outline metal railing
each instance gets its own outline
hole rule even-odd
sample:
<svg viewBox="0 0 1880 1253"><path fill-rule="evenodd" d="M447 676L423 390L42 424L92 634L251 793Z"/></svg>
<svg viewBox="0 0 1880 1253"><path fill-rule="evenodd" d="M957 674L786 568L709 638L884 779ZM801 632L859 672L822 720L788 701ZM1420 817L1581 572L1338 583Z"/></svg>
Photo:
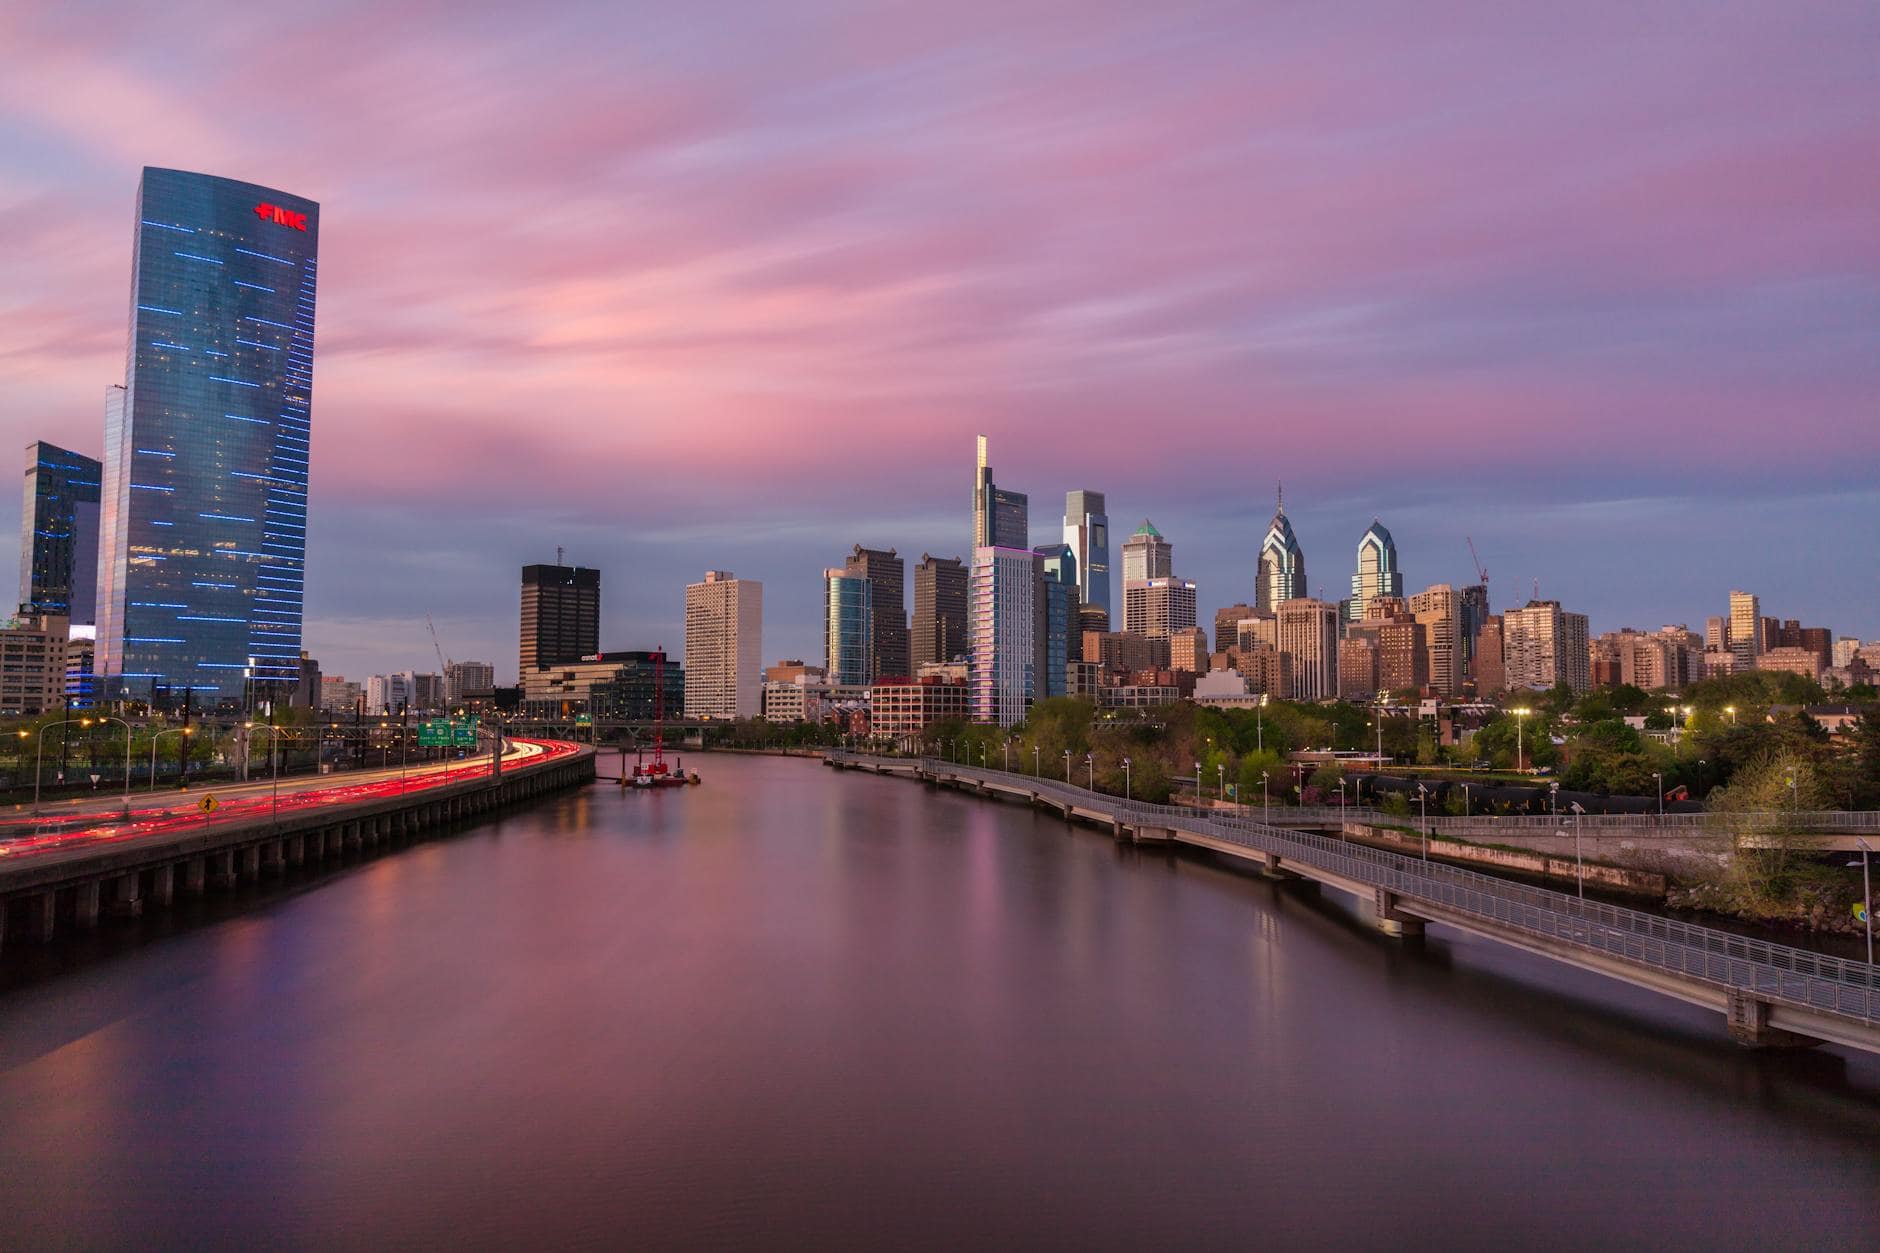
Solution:
<svg viewBox="0 0 1880 1253"><path fill-rule="evenodd" d="M1837 1014L1868 1024L1880 1024L1880 966L1759 940L1344 841L1336 837L1286 829L1244 816L1202 815L1191 808L1137 802L1040 777L960 765L926 757L918 762L925 775L995 784L1086 809L1099 809L1131 825L1151 824L1179 832L1223 840L1321 869L1345 878L1518 931L1778 1002ZM905 761L837 751L831 758L848 762Z"/></svg>

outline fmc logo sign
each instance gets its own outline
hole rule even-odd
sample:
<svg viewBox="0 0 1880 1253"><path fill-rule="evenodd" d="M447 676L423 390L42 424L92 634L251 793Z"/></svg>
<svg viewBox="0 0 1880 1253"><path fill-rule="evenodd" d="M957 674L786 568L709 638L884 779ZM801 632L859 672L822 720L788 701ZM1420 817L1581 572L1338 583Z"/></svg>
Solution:
<svg viewBox="0 0 1880 1253"><path fill-rule="evenodd" d="M307 231L306 214L294 211L275 205L260 203L255 206L255 213L263 220L290 227L303 232Z"/></svg>

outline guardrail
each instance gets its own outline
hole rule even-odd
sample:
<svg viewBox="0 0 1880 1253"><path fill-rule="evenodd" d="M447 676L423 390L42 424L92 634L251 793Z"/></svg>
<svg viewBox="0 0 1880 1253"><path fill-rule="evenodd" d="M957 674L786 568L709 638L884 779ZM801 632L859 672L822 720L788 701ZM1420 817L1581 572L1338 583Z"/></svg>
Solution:
<svg viewBox="0 0 1880 1253"><path fill-rule="evenodd" d="M1832 1013L1870 1025L1880 1025L1880 967L1734 934L1343 841L1337 837L1295 831L1239 816L1204 816L1191 808L1137 802L1046 779L949 763L938 759L919 759L920 770L929 775L1005 785L1063 804L1104 812L1131 825L1151 825L1234 843L1395 894L1408 902L1421 901L1509 929L1751 995L1758 999ZM853 753L836 752L832 759L860 763L880 760Z"/></svg>

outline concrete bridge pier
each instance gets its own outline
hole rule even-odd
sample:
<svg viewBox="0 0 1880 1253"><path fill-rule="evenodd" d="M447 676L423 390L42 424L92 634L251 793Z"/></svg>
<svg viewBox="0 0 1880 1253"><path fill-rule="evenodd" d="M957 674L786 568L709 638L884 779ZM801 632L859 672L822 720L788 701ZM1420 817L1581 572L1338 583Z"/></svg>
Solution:
<svg viewBox="0 0 1880 1253"><path fill-rule="evenodd" d="M285 844L285 863L291 867L297 867L304 863L305 857L305 836L297 834L288 838Z"/></svg>
<svg viewBox="0 0 1880 1253"><path fill-rule="evenodd" d="M286 866L284 852L284 840L272 840L263 845L260 850L260 872L271 876L284 874Z"/></svg>
<svg viewBox="0 0 1880 1253"><path fill-rule="evenodd" d="M261 867L261 850L259 845L251 845L239 851L237 873L240 878L252 882L260 879Z"/></svg>
<svg viewBox="0 0 1880 1253"><path fill-rule="evenodd" d="M228 890L236 887L235 854L229 850L221 850L208 857L208 870L207 879L208 885L220 890Z"/></svg>
<svg viewBox="0 0 1880 1253"><path fill-rule="evenodd" d="M98 927L100 911L100 882L95 880L76 885L74 899L74 922L79 929L88 930Z"/></svg>
<svg viewBox="0 0 1880 1253"><path fill-rule="evenodd" d="M1398 908L1398 895L1383 888L1375 888L1374 893L1374 905L1377 928L1386 935L1396 938L1409 938L1423 935L1425 928L1424 920L1402 913Z"/></svg>
<svg viewBox="0 0 1880 1253"><path fill-rule="evenodd" d="M167 908L172 904L174 896L175 864L167 863L153 870L150 897L154 905L160 908Z"/></svg>
<svg viewBox="0 0 1880 1253"><path fill-rule="evenodd" d="M1271 853L1261 853L1259 860L1260 873L1263 877L1273 880L1291 880L1299 877L1296 873L1282 867L1280 855Z"/></svg>
<svg viewBox="0 0 1880 1253"><path fill-rule="evenodd" d="M140 888L140 875L134 871L117 877L113 882L110 909L114 917L135 917L141 915L143 906Z"/></svg>
<svg viewBox="0 0 1880 1253"><path fill-rule="evenodd" d="M182 891L195 895L203 894L206 888L207 870L206 859L202 857L194 857L182 862Z"/></svg>
<svg viewBox="0 0 1880 1253"><path fill-rule="evenodd" d="M1769 1026L1770 1005L1741 990L1732 990L1727 994L1726 1015L1729 1036L1740 1045L1760 1049L1816 1047L1823 1042L1817 1039Z"/></svg>
<svg viewBox="0 0 1880 1253"><path fill-rule="evenodd" d="M51 942L55 935L56 915L56 897L52 890L36 893L24 899L20 925L26 939L32 942L44 944Z"/></svg>

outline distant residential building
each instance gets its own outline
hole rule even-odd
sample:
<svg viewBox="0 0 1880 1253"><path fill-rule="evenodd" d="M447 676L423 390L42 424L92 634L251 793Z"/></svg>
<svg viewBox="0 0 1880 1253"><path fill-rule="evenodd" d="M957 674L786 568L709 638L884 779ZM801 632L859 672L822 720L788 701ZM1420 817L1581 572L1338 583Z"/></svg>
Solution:
<svg viewBox="0 0 1880 1253"><path fill-rule="evenodd" d="M407 712L415 707L407 672L370 676L365 684L366 714L371 715L400 714Z"/></svg>
<svg viewBox="0 0 1880 1253"><path fill-rule="evenodd" d="M67 691L67 650L70 633L68 620L64 616L40 614L0 626L0 714L32 716L63 709Z"/></svg>
<svg viewBox="0 0 1880 1253"><path fill-rule="evenodd" d="M1591 664L1590 679L1594 687L1628 684L1647 690L1679 689L1705 677L1701 639L1685 628L1668 626L1649 634L1629 628L1605 633L1590 643Z"/></svg>
<svg viewBox="0 0 1880 1253"><path fill-rule="evenodd" d="M1036 579L1034 590L1036 649L1034 680L1034 700L1066 695L1066 664L1081 656L1081 639L1076 630L1079 599L1078 573L1075 556L1068 544L1039 546L1033 550Z"/></svg>
<svg viewBox="0 0 1880 1253"><path fill-rule="evenodd" d="M1170 661L1168 639L1156 638L1132 632L1111 632L1086 635L1083 642L1083 659L1095 662L1110 672L1134 672L1167 666Z"/></svg>
<svg viewBox="0 0 1880 1253"><path fill-rule="evenodd" d="M910 664L918 671L921 666L965 656L968 648L968 572L959 559L937 558L924 553L914 575L914 606L910 645Z"/></svg>
<svg viewBox="0 0 1880 1253"><path fill-rule="evenodd" d="M29 614L63 616L76 626L95 623L98 555L101 462L43 441L27 444L21 550L19 605Z"/></svg>
<svg viewBox="0 0 1880 1253"><path fill-rule="evenodd" d="M934 722L955 719L963 720L968 714L968 687L966 683L931 678L919 680L905 679L876 682L870 690L871 734L889 738L918 735Z"/></svg>
<svg viewBox="0 0 1880 1253"><path fill-rule="evenodd" d="M706 571L703 580L686 586L684 647L685 707L690 717L718 719L756 718L760 712L763 593L762 582L737 578L729 571Z"/></svg>
<svg viewBox="0 0 1880 1253"><path fill-rule="evenodd" d="M873 629L872 586L866 576L833 567L824 571L824 615L825 667L831 684L865 687L874 681L872 634Z"/></svg>
<svg viewBox="0 0 1880 1253"><path fill-rule="evenodd" d="M1489 614L1477 634L1473 652L1476 686L1479 696L1499 693L1507 689L1505 662L1505 643L1502 615Z"/></svg>
<svg viewBox="0 0 1880 1253"><path fill-rule="evenodd" d="M405 671L393 677L400 681L409 709L413 712L429 712L442 710L445 706L444 683L443 676L433 673ZM397 712L397 706L388 706L393 712Z"/></svg>
<svg viewBox="0 0 1880 1253"><path fill-rule="evenodd" d="M1275 614L1278 606L1288 600L1306 598L1308 594L1303 551L1284 512L1282 491L1278 497L1275 514L1260 548L1255 602L1256 610Z"/></svg>
<svg viewBox="0 0 1880 1253"><path fill-rule="evenodd" d="M1156 577L1143 580L1124 580L1124 630L1155 638L1168 638L1174 633L1192 628L1197 624L1197 586L1191 581L1170 577Z"/></svg>
<svg viewBox="0 0 1880 1253"><path fill-rule="evenodd" d="M973 720L1008 726L1021 722L1036 691L1036 577L1033 554L1029 550L987 546L975 549L970 595L971 665L970 698Z"/></svg>
<svg viewBox="0 0 1880 1253"><path fill-rule="evenodd" d="M1336 606L1314 598L1296 597L1278 604L1277 613L1279 650L1291 658L1293 694L1295 699L1310 701L1331 699L1337 696L1337 657L1338 619Z"/></svg>
<svg viewBox="0 0 1880 1253"><path fill-rule="evenodd" d="M1076 561L1080 603L1100 608L1107 615L1111 608L1109 535L1104 493L1086 490L1076 490L1067 493L1063 524L1065 545L1069 546Z"/></svg>
<svg viewBox="0 0 1880 1253"><path fill-rule="evenodd" d="M827 671L825 667L810 665L799 659L784 660L765 668L763 677L765 682L797 682L807 680L820 683L827 683Z"/></svg>
<svg viewBox="0 0 1880 1253"><path fill-rule="evenodd" d="M1125 590L1133 583L1172 576L1172 546L1146 517L1139 527L1123 544L1122 557L1122 574ZM1131 629L1128 624L1127 602L1124 611L1124 629Z"/></svg>
<svg viewBox="0 0 1880 1253"><path fill-rule="evenodd" d="M904 562L893 549L879 550L856 545L846 563L847 570L870 579L873 622L871 673L879 679L908 677L912 672L908 620L906 615Z"/></svg>
<svg viewBox="0 0 1880 1253"><path fill-rule="evenodd" d="M825 669L787 662L768 669L763 689L763 719L774 723L821 722L828 716L831 690Z"/></svg>
<svg viewBox="0 0 1880 1253"><path fill-rule="evenodd" d="M1205 674L1210 670L1209 659L1208 638L1205 630L1196 626L1172 631L1169 640L1171 669L1192 674Z"/></svg>
<svg viewBox="0 0 1880 1253"><path fill-rule="evenodd" d="M1111 620L1108 610L1100 606L1085 604L1079 606L1078 614L1079 634L1087 636L1091 633L1105 633L1110 630Z"/></svg>
<svg viewBox="0 0 1880 1253"><path fill-rule="evenodd" d="M1759 600L1756 595L1732 589L1729 596L1730 611L1728 644L1737 659L1739 670L1754 669L1756 659L1762 648L1762 623Z"/></svg>
<svg viewBox="0 0 1880 1253"><path fill-rule="evenodd" d="M1564 611L1557 600L1531 600L1524 608L1506 610L1501 616L1507 689L1550 689L1563 682L1578 693L1590 690L1590 658L1587 616Z"/></svg>
<svg viewBox="0 0 1880 1253"><path fill-rule="evenodd" d="M1859 638L1846 637L1833 641L1831 647L1831 663L1834 668L1845 670L1861 651L1863 644Z"/></svg>
<svg viewBox="0 0 1880 1253"><path fill-rule="evenodd" d="M1357 633L1353 632L1338 642L1338 684L1340 697L1347 700L1367 700L1379 691L1378 645L1374 636Z"/></svg>
<svg viewBox="0 0 1880 1253"><path fill-rule="evenodd" d="M1357 550L1356 568L1351 581L1351 594L1347 619L1355 622L1364 616L1366 606L1372 598L1380 595L1403 596L1403 580L1393 538L1376 518L1360 539Z"/></svg>
<svg viewBox="0 0 1880 1253"><path fill-rule="evenodd" d="M537 564L522 567L519 667L523 676L539 666L565 663L599 652L600 574L599 570L559 565Z"/></svg>
<svg viewBox="0 0 1880 1253"><path fill-rule="evenodd" d="M360 683L346 680L343 676L323 676L321 682L320 709L330 713L354 713L358 707L363 694Z"/></svg>
<svg viewBox="0 0 1880 1253"><path fill-rule="evenodd" d="M1475 656L1475 643L1490 613L1487 584L1479 583L1461 587L1459 595L1459 611L1461 619L1462 675L1465 682L1476 679Z"/></svg>
<svg viewBox="0 0 1880 1253"><path fill-rule="evenodd" d="M447 702L455 707L466 702L492 699L495 690L493 664L479 661L448 661L445 668L445 693Z"/></svg>
<svg viewBox="0 0 1880 1253"><path fill-rule="evenodd" d="M1727 650L1729 646L1729 618L1725 616L1711 616L1706 619L1704 645L1706 649Z"/></svg>
<svg viewBox="0 0 1880 1253"><path fill-rule="evenodd" d="M1237 660L1239 669L1252 691L1276 699L1292 699L1295 694L1293 656L1270 645L1258 645L1239 652Z"/></svg>
<svg viewBox="0 0 1880 1253"><path fill-rule="evenodd" d="M1236 669L1229 668L1210 672L1197 678L1192 698L1199 705L1217 708L1253 708L1263 703L1265 696L1252 692L1246 678Z"/></svg>
<svg viewBox="0 0 1880 1253"><path fill-rule="evenodd" d="M1238 647L1238 625L1240 621L1253 615L1255 611L1252 606L1244 603L1238 603L1218 609L1214 616L1214 650L1219 652Z"/></svg>
<svg viewBox="0 0 1880 1253"><path fill-rule="evenodd" d="M984 435L977 437L977 463L973 515L973 540L975 548L985 546L1029 549L1028 498L1023 494L999 489L994 483L988 459L988 442Z"/></svg>
<svg viewBox="0 0 1880 1253"><path fill-rule="evenodd" d="M1769 649L1757 657L1756 669L1767 671L1778 671L1796 674L1815 682L1820 682L1824 670L1819 653L1812 649L1798 646L1781 646Z"/></svg>
<svg viewBox="0 0 1880 1253"><path fill-rule="evenodd" d="M1736 652L1728 647L1720 648L1705 647L1702 660L1704 678L1726 677L1737 672L1739 668L1739 661Z"/></svg>
<svg viewBox="0 0 1880 1253"><path fill-rule="evenodd" d="M1463 681L1462 654L1462 616L1460 599L1455 588L1446 584L1437 584L1409 598L1408 609L1425 629L1426 636L1428 684L1441 696L1460 695Z"/></svg>

